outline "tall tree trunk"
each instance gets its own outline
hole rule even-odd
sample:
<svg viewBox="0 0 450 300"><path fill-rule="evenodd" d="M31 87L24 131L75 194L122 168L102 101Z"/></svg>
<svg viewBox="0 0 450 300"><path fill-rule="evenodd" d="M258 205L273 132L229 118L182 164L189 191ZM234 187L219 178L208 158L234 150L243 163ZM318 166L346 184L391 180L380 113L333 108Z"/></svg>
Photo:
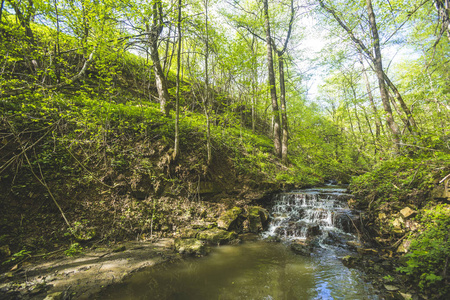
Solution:
<svg viewBox="0 0 450 300"><path fill-rule="evenodd" d="M389 100L389 95L387 89L385 85L385 78L382 65L382 58L381 54L379 37L378 32L375 16L373 9L371 0L366 0L369 20L369 22L371 29L373 41L373 48L375 56L374 61L374 65L378 81L380 92L381 97L383 105L386 115L386 121L393 135L393 140L397 147L399 146L401 136L399 128L395 121L393 117L392 111Z"/></svg>
<svg viewBox="0 0 450 300"><path fill-rule="evenodd" d="M152 60L155 77L156 85L158 93L160 105L161 112L167 116L169 115L170 107L169 108L170 101L170 97L168 92L166 79L162 68L160 59L158 51L158 42L160 34L163 28L162 15L162 7L160 1L155 0L153 4L153 17L152 24L149 36L150 50L150 55Z"/></svg>
<svg viewBox="0 0 450 300"><path fill-rule="evenodd" d="M278 58L279 64L280 98L281 111L282 127L282 148L281 157L283 165L287 165L288 161L288 125L286 107L286 94L285 85L284 62L284 58L282 53L279 53Z"/></svg>
<svg viewBox="0 0 450 300"><path fill-rule="evenodd" d="M26 10L27 11L21 11L18 2L13 0L8 0L9 3L13 8L18 19L19 19L20 25L24 28L25 32L25 34L32 45L34 45L35 41L34 34L31 28L31 19L34 14L34 4L32 0L28 0L28 6Z"/></svg>
<svg viewBox="0 0 450 300"><path fill-rule="evenodd" d="M280 158L282 153L281 144L281 137L280 118L279 113L278 102L276 92L275 71L274 73L273 57L272 42L270 26L270 22L268 8L268 0L263 0L264 11L265 25L266 40L267 52L267 57L268 73L272 106L273 118L273 139L274 143L275 153Z"/></svg>
<svg viewBox="0 0 450 300"><path fill-rule="evenodd" d="M385 80L387 84L391 90L394 94L395 98L400 105L402 109L402 110L406 116L406 125L408 129L411 133L415 135L419 133L417 125L415 120L411 111L404 101L401 95L396 87L391 81L385 73L384 74Z"/></svg>
<svg viewBox="0 0 450 300"><path fill-rule="evenodd" d="M173 160L176 161L179 156L180 152L179 133L179 109L180 87L180 80L181 58L181 48L182 44L181 25L181 10L182 0L178 0L178 18L177 22L178 36L177 61L176 85L176 89L175 116L175 136L174 145Z"/></svg>
<svg viewBox="0 0 450 300"><path fill-rule="evenodd" d="M378 110L375 104L373 96L368 78L364 65L362 58L362 56L360 53L360 62L363 67L363 69L362 73L366 88L370 104L372 108L374 114L375 124L375 139L374 144L375 148L374 152L375 156L377 153L380 140L381 126L382 126L381 121L378 114Z"/></svg>
<svg viewBox="0 0 450 300"><path fill-rule="evenodd" d="M206 34L205 47L205 77L204 104L204 108L206 120L207 148L207 165L209 166L212 162L211 139L210 131L209 98L209 69L208 71L209 65L209 36L208 29L209 31L208 22L208 0L204 0L205 12L205 30Z"/></svg>
<svg viewBox="0 0 450 300"><path fill-rule="evenodd" d="M0 12L0 25L2 22L2 16L4 5L5 0L3 0L1 1Z"/></svg>

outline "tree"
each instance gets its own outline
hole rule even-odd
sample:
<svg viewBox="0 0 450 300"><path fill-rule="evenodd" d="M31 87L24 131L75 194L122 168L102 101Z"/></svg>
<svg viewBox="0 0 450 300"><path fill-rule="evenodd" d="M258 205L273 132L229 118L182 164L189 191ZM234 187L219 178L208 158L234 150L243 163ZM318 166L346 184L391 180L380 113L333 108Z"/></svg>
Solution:
<svg viewBox="0 0 450 300"><path fill-rule="evenodd" d="M181 52L182 40L181 27L182 15L181 11L182 5L182 0L178 0L178 12L177 25L178 37L177 58L177 62L176 85L176 93L175 112L176 116L175 117L175 136L174 145L173 160L177 160L180 152L180 146L179 127L180 93L180 80L181 58Z"/></svg>
<svg viewBox="0 0 450 300"><path fill-rule="evenodd" d="M152 22L150 27L147 22L148 42L149 40L151 58L152 60L155 77L156 85L159 97L160 107L162 113L168 116L170 108L170 96L168 91L167 82L164 72L161 65L161 61L159 55L159 38L165 24L164 20L162 0L153 0L152 7Z"/></svg>
<svg viewBox="0 0 450 300"><path fill-rule="evenodd" d="M280 158L282 153L281 144L281 131L279 110L278 105L278 101L276 91L276 84L274 68L273 57L273 43L271 33L269 13L268 0L263 0L264 26L265 30L265 34L267 53L267 59L268 77L270 92L272 108L272 116L274 121L273 130L273 139L274 143L275 153Z"/></svg>

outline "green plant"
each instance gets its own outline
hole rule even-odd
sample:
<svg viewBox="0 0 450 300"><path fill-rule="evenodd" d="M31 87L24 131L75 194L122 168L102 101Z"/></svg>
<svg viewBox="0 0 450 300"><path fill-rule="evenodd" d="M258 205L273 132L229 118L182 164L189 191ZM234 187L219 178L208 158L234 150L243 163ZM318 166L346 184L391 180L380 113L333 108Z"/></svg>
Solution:
<svg viewBox="0 0 450 300"><path fill-rule="evenodd" d="M448 258L450 255L450 205L438 205L431 209L425 210L425 213L417 218L425 227L422 233L412 240L411 244L410 251L406 256L408 259L405 266L397 268L397 271L403 272L410 277L412 281L416 282L422 291L434 291L441 295L444 295L450 292L448 268Z"/></svg>
<svg viewBox="0 0 450 300"><path fill-rule="evenodd" d="M78 243L74 243L70 245L70 247L66 250L65 251L66 256L72 257L83 252L83 247Z"/></svg>
<svg viewBox="0 0 450 300"><path fill-rule="evenodd" d="M2 263L3 264L8 264L12 262L20 261L26 257L30 257L31 255L31 251L25 250L27 249L22 249L21 251L14 253L10 259Z"/></svg>

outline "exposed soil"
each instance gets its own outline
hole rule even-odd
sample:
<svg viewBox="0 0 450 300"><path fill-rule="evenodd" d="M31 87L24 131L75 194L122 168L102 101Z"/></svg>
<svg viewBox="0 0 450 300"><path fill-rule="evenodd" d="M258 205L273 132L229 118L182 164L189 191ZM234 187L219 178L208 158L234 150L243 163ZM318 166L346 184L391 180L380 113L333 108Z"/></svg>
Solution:
<svg viewBox="0 0 450 300"><path fill-rule="evenodd" d="M141 269L168 261L181 259L181 256L173 252L173 239L168 238L150 242L126 242L116 245L112 249L100 248L87 251L75 257L62 257L50 259L45 261L31 262L25 264L17 270L0 275L0 299L44 299L49 295L48 299L87 299L101 290L105 286L119 282L127 275ZM59 297L51 298L52 294Z"/></svg>

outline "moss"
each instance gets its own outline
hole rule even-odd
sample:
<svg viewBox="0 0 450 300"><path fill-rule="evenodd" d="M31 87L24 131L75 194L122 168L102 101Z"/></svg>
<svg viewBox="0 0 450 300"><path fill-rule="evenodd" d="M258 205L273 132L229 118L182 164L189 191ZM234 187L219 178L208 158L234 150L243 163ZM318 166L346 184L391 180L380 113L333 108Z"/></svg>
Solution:
<svg viewBox="0 0 450 300"><path fill-rule="evenodd" d="M237 234L234 232L227 231L220 229L216 228L212 228L214 229L211 229L199 232L197 236L198 239L207 241L210 244L218 245L219 244L225 244L237 238Z"/></svg>

